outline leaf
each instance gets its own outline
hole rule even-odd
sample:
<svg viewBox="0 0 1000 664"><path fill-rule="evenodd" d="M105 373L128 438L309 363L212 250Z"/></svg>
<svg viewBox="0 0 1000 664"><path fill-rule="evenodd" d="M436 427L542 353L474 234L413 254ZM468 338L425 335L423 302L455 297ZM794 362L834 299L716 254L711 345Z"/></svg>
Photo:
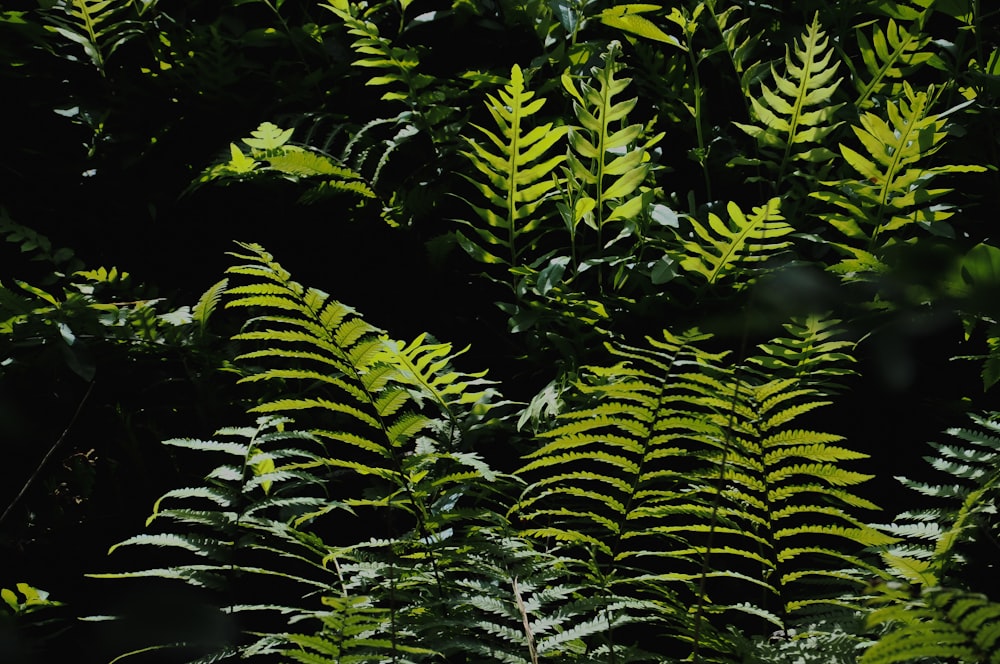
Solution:
<svg viewBox="0 0 1000 664"><path fill-rule="evenodd" d="M243 138L243 142L250 147L257 150L266 151L276 150L285 144L290 138L293 132L292 129L283 130L270 122L264 122L259 125L257 129L251 132L251 138Z"/></svg>
<svg viewBox="0 0 1000 664"><path fill-rule="evenodd" d="M602 23L651 40L672 45L683 49L682 45L678 39L664 32L651 21L641 14L662 9L659 5L639 4L622 4L603 10L599 17Z"/></svg>
<svg viewBox="0 0 1000 664"><path fill-rule="evenodd" d="M197 324L201 333L204 334L209 319L216 308L220 300L228 285L228 279L224 278L216 283L204 292L195 305L191 313L192 320Z"/></svg>

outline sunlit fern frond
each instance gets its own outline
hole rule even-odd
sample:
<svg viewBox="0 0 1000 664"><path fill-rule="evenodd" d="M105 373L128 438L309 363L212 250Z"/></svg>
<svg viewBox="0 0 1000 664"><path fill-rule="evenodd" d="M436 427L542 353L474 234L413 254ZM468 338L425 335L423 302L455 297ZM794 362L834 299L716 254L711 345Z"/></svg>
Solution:
<svg viewBox="0 0 1000 664"><path fill-rule="evenodd" d="M92 63L104 76L107 61L117 49L130 40L142 34L143 29L140 11L134 10L143 3L133 3L126 0L59 0L46 9L45 16L48 21L46 28L81 46Z"/></svg>
<svg viewBox="0 0 1000 664"><path fill-rule="evenodd" d="M860 656L859 664L895 664L901 662L928 661L956 661L987 664L1000 664L1000 603L990 601L986 596L956 589L926 588L918 597L899 597L900 592L891 593L896 601L885 607L875 610L868 619L870 628L886 624L890 630Z"/></svg>
<svg viewBox="0 0 1000 664"><path fill-rule="evenodd" d="M446 574L461 556L456 552L465 529L483 521L488 510L476 505L500 477L469 445L464 434L490 419L494 389L481 373L465 374L450 364L460 353L423 335L408 343L390 339L347 306L319 290L301 285L259 245L240 244L224 295L227 308L252 312L234 341L252 346L234 359L243 383L259 395L247 411L258 416L258 426L223 429L211 440L169 440L174 447L215 455L219 460L202 484L169 491L157 503L149 523L161 530L130 538L118 546L155 546L194 558L167 567L104 575L108 578L160 577L233 593L235 578L264 575L275 588L294 587L288 606L265 603L230 607L232 611L279 612L294 619L317 618L323 626L313 635L266 633L239 652L274 654L277 640L295 645L290 656L301 661L321 661L338 649L349 662L350 653L388 653L398 661L421 661L435 654L424 643L449 610L455 581ZM364 515L363 531L388 533L381 541L349 533L344 544L332 545L325 529L338 512L349 521ZM330 593L337 590L329 611L313 611L304 600L307 596ZM363 604L368 591L391 593L396 603ZM346 624L372 631L372 635L333 633Z"/></svg>
<svg viewBox="0 0 1000 664"><path fill-rule="evenodd" d="M870 109L877 99L894 101L903 95L903 80L909 80L919 69L938 57L935 53L926 50L931 41L930 36L923 32L917 20L905 28L890 18L884 31L878 23L872 26L870 40L860 26L856 31L857 41L867 75L855 74L855 85L858 90L856 105L859 109Z"/></svg>
<svg viewBox="0 0 1000 664"><path fill-rule="evenodd" d="M361 174L345 166L329 155L289 143L293 129L283 129L270 122L264 122L246 138L241 140L249 149L248 153L235 143L230 144L230 155L228 161L221 160L203 171L195 185L216 181L243 181L259 179L278 178L309 184L310 188L302 194L301 201L310 202L329 194L349 192L362 199L373 199L377 196Z"/></svg>
<svg viewBox="0 0 1000 664"><path fill-rule="evenodd" d="M840 262L834 269L847 274L871 271L878 263L882 249L909 236L917 226L933 234L948 236L954 233L946 221L954 214L952 207L936 201L953 190L946 188L929 188L937 175L983 171L983 166L937 165L929 163L929 158L941 149L947 137L946 118L931 113L929 93L915 90L903 82L904 98L886 103L886 117L869 112L862 114L859 125L851 128L864 150L860 152L841 143L840 150L845 162L856 175L848 179L826 182L828 190L812 192L812 196L828 204L831 209L819 214L821 218L846 236L850 244L836 246L853 257Z"/></svg>
<svg viewBox="0 0 1000 664"><path fill-rule="evenodd" d="M467 137L468 150L462 153L470 160L475 172L471 175L462 174L486 200L482 207L469 203L482 223L463 221L474 233L473 238L457 233L461 246L477 261L514 267L526 263L533 252L544 221L552 213L544 208L549 197L557 190L552 173L565 158L562 154L551 155L551 151L563 138L567 129L547 123L528 129L529 119L544 106L545 98L534 99L535 94L526 88L523 74L519 66L513 65L509 83L495 95L487 95L487 108L497 126L497 132L474 124L483 138L478 141Z"/></svg>
<svg viewBox="0 0 1000 664"><path fill-rule="evenodd" d="M802 428L797 420L829 403L815 384L841 375L852 358L837 343L816 354L802 350L788 354L781 370L790 377L758 380L751 373L725 366L725 355L698 350L708 337L695 333L678 337L666 332L662 340L649 339L647 348L612 343L608 350L622 362L608 367L587 367L576 398L579 405L560 415L561 425L539 436L542 446L528 455L518 474L530 483L511 514L526 525L523 535L549 544L565 555L583 556L617 579L616 593L642 597L641 580L654 578L683 601L691 602L718 628L735 613L746 613L780 628L831 606L856 606L858 592L870 567L858 555L866 547L891 544L895 539L867 525L856 513L877 507L856 495L854 488L872 477L842 466L867 456L841 445L842 436ZM789 326L801 338L820 337L835 324L818 322ZM764 601L734 604L721 599L736 588L763 595ZM770 341L761 361L770 361L775 348L794 348L800 339ZM681 633L699 641L713 629L687 622ZM811 385L804 377L810 367L821 374ZM665 608L676 605L661 596Z"/></svg>
<svg viewBox="0 0 1000 664"><path fill-rule="evenodd" d="M834 153L823 144L841 123L835 117L843 104L830 103L843 79L836 77L841 62L834 60L835 50L829 47L830 38L819 28L818 15L790 51L786 46L783 74L771 66L774 88L762 83L759 97L750 95L754 123L736 123L738 127L756 140L760 154L759 158L738 158L732 163L762 167L767 171L764 179L773 183L776 191L785 190L788 185L785 181L790 175L805 176L808 182L792 185L806 188L816 179L822 177Z"/></svg>
<svg viewBox="0 0 1000 664"><path fill-rule="evenodd" d="M682 249L686 252L679 261L682 268L700 276L706 285L715 285L730 276L741 275L736 287L745 287L752 279L752 273L763 269L767 260L773 257L790 245L788 237L793 231L780 212L780 198L773 198L764 205L754 208L748 216L733 201L727 205L728 223L713 212L708 212L708 223L704 224L697 219L689 218L691 234L680 237Z"/></svg>
<svg viewBox="0 0 1000 664"><path fill-rule="evenodd" d="M466 374L449 369L455 355L450 344L430 343L424 334L408 344L391 340L348 307L315 288L306 288L291 279L289 273L258 245L240 245L249 253L233 254L247 262L230 268L228 273L250 279L250 283L230 287L227 307L252 308L262 313L250 319L245 330L234 339L256 343L258 349L242 354L238 359L261 364L242 380L246 382L269 382L279 385L295 384L303 387L299 395L289 392L252 408L252 412L290 414L303 411L329 416L326 425L339 422L340 427L315 429L313 434L326 443L362 454L361 458L334 452L323 463L405 482L400 465L405 451L410 450L417 436L431 428L435 420L445 415L451 435L442 443L452 447L462 434L456 430L461 409L488 408L492 394L481 374Z"/></svg>
<svg viewBox="0 0 1000 664"><path fill-rule="evenodd" d="M421 90L434 83L435 78L417 71L420 61L420 53L414 48L394 45L391 40L382 35L377 24L367 18L364 6L344 0L335 0L321 6L332 12L342 21L349 34L358 38L350 45L359 57L352 63L357 67L375 71L364 85L390 88L382 95L382 100L399 101L415 107Z"/></svg>
<svg viewBox="0 0 1000 664"><path fill-rule="evenodd" d="M574 100L574 110L580 126L570 128L566 175L578 183L573 203L573 236L581 220L597 232L597 246L604 248L603 231L606 224L635 218L642 212L643 200L637 191L652 167L647 152L663 135L644 140L644 127L640 124L627 124L628 113L636 107L637 98L621 100L615 99L627 89L632 79L615 77L621 68L616 60L621 50L620 44L612 42L603 56L604 66L591 69L593 83L581 80L580 87L569 78L564 76L563 85Z"/></svg>
<svg viewBox="0 0 1000 664"><path fill-rule="evenodd" d="M682 456L685 450L675 446L669 427L694 425L705 409L698 399L706 390L725 390L724 376L689 377L682 373L694 366L713 366L722 358L699 350L695 344L709 338L695 331L678 337L665 331L663 339L649 339L650 349L616 344L608 350L622 362L609 367L587 367L587 380L577 386L584 404L559 416L563 424L539 436L543 446L525 456L526 463L517 473L533 481L515 508L516 516L531 525L525 532L532 537L550 539L568 547L590 547L615 561L636 529L640 527L633 512L650 500L654 503L681 490L677 482L682 471L671 468L671 457ZM711 435L715 428L707 422L702 435Z"/></svg>

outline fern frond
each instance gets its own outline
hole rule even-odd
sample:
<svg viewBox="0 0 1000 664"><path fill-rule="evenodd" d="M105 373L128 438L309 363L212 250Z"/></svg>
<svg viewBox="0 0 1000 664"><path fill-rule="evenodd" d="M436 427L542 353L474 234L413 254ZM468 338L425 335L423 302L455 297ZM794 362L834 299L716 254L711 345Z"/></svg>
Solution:
<svg viewBox="0 0 1000 664"><path fill-rule="evenodd" d="M752 270L792 244L785 238L794 231L780 213L780 199L774 197L763 206L754 208L749 216L744 214L736 203L730 202L727 206L729 222L725 222L713 212L709 213L707 226L694 218L689 218L694 237L690 239L681 238L682 247L686 253L680 261L682 267L701 276L707 285L712 285L738 272ZM739 280L738 286L743 287L749 281Z"/></svg>
<svg viewBox="0 0 1000 664"><path fill-rule="evenodd" d="M575 182L571 235L575 239L577 225L582 221L597 232L597 246L604 248L605 225L615 221L626 221L641 215L644 200L637 192L650 170L651 164L647 151L662 138L662 134L643 142L644 128L641 124L627 124L627 115L636 107L637 99L615 100L629 85L632 79L615 77L622 67L616 60L621 51L620 43L612 42L602 57L604 66L592 68L593 84L582 80L579 90L569 77L563 77L563 84L574 99L574 109L580 126L569 128L569 142L571 149L567 154L566 176Z"/></svg>
<svg viewBox="0 0 1000 664"><path fill-rule="evenodd" d="M820 28L818 14L790 51L786 46L784 75L771 66L774 90L762 83L760 97L750 96L755 123L735 123L738 127L755 139L762 156L758 159L738 158L733 163L765 167L769 171L768 176L777 185L783 185L787 176L795 170L798 175L808 174L810 181L822 176L823 167L835 155L823 144L841 123L835 120L837 112L844 105L830 103L842 79L836 77L841 62L833 62L835 51L829 47L829 39Z"/></svg>
<svg viewBox="0 0 1000 664"><path fill-rule="evenodd" d="M842 339L843 333L838 327L840 320L818 315L812 315L802 319L797 319L783 326L789 335L758 346L760 353L748 359L748 363L764 370L771 376L792 376L810 384L821 381L830 386L831 379L853 373L849 366L854 360L849 351L854 346L852 342Z"/></svg>
<svg viewBox="0 0 1000 664"><path fill-rule="evenodd" d="M859 109L867 109L875 105L875 99L898 99L904 91L903 82L912 78L922 67L938 58L936 54L926 50L932 39L920 28L920 21L915 21L906 29L890 17L885 30L878 24L873 25L870 41L861 27L856 29L857 41L867 75L867 80L858 74L855 75L855 85L858 90L858 97L855 103Z"/></svg>
<svg viewBox="0 0 1000 664"><path fill-rule="evenodd" d="M44 15L51 23L44 25L47 30L57 33L75 43L80 45L94 66L104 75L107 61L117 49L130 40L142 34L142 24L138 17L132 13L133 4L124 0L59 0L48 8Z"/></svg>
<svg viewBox="0 0 1000 664"><path fill-rule="evenodd" d="M927 588L918 599L903 603L896 603L873 612L868 619L869 626L888 624L898 626L883 636L861 656L859 664L890 664L928 657L955 659L966 662L986 662L993 664L1000 662L1000 604L988 600L985 596L948 588Z"/></svg>
<svg viewBox="0 0 1000 664"><path fill-rule="evenodd" d="M487 95L487 107L497 126L499 133L474 124L486 141L466 140L470 150L462 152L470 161L477 173L474 177L462 174L484 198L486 203L483 207L470 204L485 225L463 221L475 234L476 239L471 239L459 232L457 238L463 248L476 260L514 267L527 262L525 258L533 252L542 225L547 215L543 207L556 188L552 176L554 170L565 159L564 155L549 156L550 151L565 135L567 128L547 123L529 130L527 120L541 109L545 101L526 88L523 74L519 66L513 65L510 80L497 95Z"/></svg>
<svg viewBox="0 0 1000 664"><path fill-rule="evenodd" d="M997 470L997 461L1000 457L1000 424L996 413L987 416L969 415L976 428L951 428L946 431L955 441L949 445L931 444L938 455L924 457L932 466L953 480L955 484L932 484L913 481L902 477L898 478L904 485L927 496L947 501L947 505L938 509L903 513L886 529L907 538L904 542L883 552L890 573L927 587L945 584L963 562L957 551L958 546L976 536L976 528L985 515L996 511L996 492L1000 484L1000 474Z"/></svg>
<svg viewBox="0 0 1000 664"><path fill-rule="evenodd" d="M196 181L195 185L216 181L242 181L278 177L294 182L304 181L313 186L302 194L301 201L306 202L316 201L325 193L350 192L364 199L378 198L361 174L340 163L329 155L288 143L294 130L281 128L270 122L264 122L246 138L241 141L251 149L248 155L236 144L230 144L230 157L228 161L220 161L205 169Z"/></svg>
<svg viewBox="0 0 1000 664"><path fill-rule="evenodd" d="M405 102L414 109L418 108L417 100L422 90L434 83L435 77L417 72L420 61L420 54L416 48L395 46L391 40L381 35L378 26L365 18L362 6L341 0L320 6L334 13L343 23L350 35L358 38L350 45L360 57L353 62L354 66L374 70L375 74L366 81L366 86L393 86L381 96L383 100Z"/></svg>
<svg viewBox="0 0 1000 664"><path fill-rule="evenodd" d="M945 221L954 214L949 206L934 202L952 190L944 188L932 189L927 186L940 174L984 171L982 166L941 165L933 167L922 162L942 148L947 135L945 118L931 114L929 93L914 90L904 82L905 97L886 106L888 120L868 111L861 116L860 126L851 127L864 149L864 154L842 144L840 150L845 161L859 178L824 183L833 188L827 191L813 192L812 196L840 209L820 214L821 218L845 235L851 243L843 248L857 257L849 264L835 268L843 272L855 267L864 269L867 262L874 261L877 267L879 250L898 240L913 226L919 226L934 234L949 235L953 233Z"/></svg>

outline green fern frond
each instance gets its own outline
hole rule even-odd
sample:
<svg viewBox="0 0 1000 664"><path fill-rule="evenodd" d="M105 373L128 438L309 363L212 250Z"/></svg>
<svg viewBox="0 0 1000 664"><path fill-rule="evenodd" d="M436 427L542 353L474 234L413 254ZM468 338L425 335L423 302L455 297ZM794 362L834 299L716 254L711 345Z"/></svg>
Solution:
<svg viewBox="0 0 1000 664"><path fill-rule="evenodd" d="M837 112L844 105L830 103L842 79L835 78L841 62L833 62L835 51L829 47L829 39L820 28L818 13L801 38L801 45L795 42L790 52L786 46L785 75L780 74L772 65L771 71L775 88L762 83L760 97L750 96L755 123L735 123L738 127L756 140L761 154L759 159L738 158L732 163L765 167L769 171L767 179L778 185L784 184L786 177L796 169L799 174L812 171L811 179L821 176L824 167L835 154L823 145L841 122L835 120Z"/></svg>
<svg viewBox="0 0 1000 664"><path fill-rule="evenodd" d="M780 198L773 198L764 205L753 209L750 215L745 215L736 203L730 202L727 206L729 222L725 222L713 212L709 212L707 225L693 218L689 218L694 237L690 239L681 237L682 248L686 252L680 263L683 268L704 278L706 285L713 285L734 274L744 271L750 271L792 244L786 239L793 231L780 212ZM737 287L743 287L749 282L740 279Z"/></svg>
<svg viewBox="0 0 1000 664"><path fill-rule="evenodd" d="M963 662L1000 663L1000 604L988 600L985 596L949 588L928 588L916 599L895 603L875 611L868 617L869 626L887 624L896 626L862 654L859 664L890 664L913 661L922 658L941 658L958 660Z"/></svg>
<svg viewBox="0 0 1000 664"><path fill-rule="evenodd" d="M791 376L810 383L822 381L829 387L831 379L853 373L849 366L854 360L849 351L855 346L852 342L842 339L843 331L839 328L840 320L818 315L812 315L802 319L797 319L783 326L789 335L758 346L760 353L748 359L748 363L774 376Z"/></svg>
<svg viewBox="0 0 1000 664"><path fill-rule="evenodd" d="M194 184L198 185L216 181L242 181L278 177L294 182L304 181L313 186L302 194L302 202L312 202L329 193L348 192L365 199L373 199L377 196L361 174L345 166L329 155L288 143L294 130L281 128L270 122L264 122L246 138L241 141L251 149L248 154L235 144L230 144L230 157L228 161L220 161L204 170Z"/></svg>
<svg viewBox="0 0 1000 664"><path fill-rule="evenodd" d="M205 291L194 306L191 312L192 320L198 327L200 333L204 334L210 317L215 310L220 300L228 285L228 279L222 279Z"/></svg>
<svg viewBox="0 0 1000 664"><path fill-rule="evenodd" d="M45 12L45 16L51 23L44 25L47 30L57 33L82 47L90 60L104 76L107 61L117 49L130 40L142 34L142 24L138 16L133 14L133 3L122 0L58 0Z"/></svg>
<svg viewBox="0 0 1000 664"><path fill-rule="evenodd" d="M784 356L779 373L789 377L755 380L751 371L738 380L724 364L725 354L709 354L697 348L706 338L696 333L679 337L668 334L644 348L615 343L608 348L619 364L585 369L576 397L578 406L560 415L561 425L538 436L540 448L526 455L519 475L531 481L511 514L526 524L523 536L545 540L563 554L588 557L619 578L621 592L637 593L644 577L663 563L672 571L655 577L676 592L698 593L701 616L741 610L695 590L696 584L717 578L763 590L768 600L757 608L783 620L797 619L822 607L858 606L859 599L844 594L845 588L857 590L874 568L859 557L864 548L892 545L897 539L866 524L854 512L877 507L854 495L854 487L873 477L841 466L867 457L841 444L842 437L796 426L802 416L830 403L822 398L827 381L843 376L852 361L849 344L837 340L836 321L816 318L787 325L788 337L765 343L761 363ZM693 617L682 632L701 642Z"/></svg>
<svg viewBox="0 0 1000 664"><path fill-rule="evenodd" d="M420 61L420 54L415 48L395 46L391 40L381 35L379 28L375 23L366 19L363 5L357 5L346 0L335 0L331 3L320 5L341 19L349 34L358 38L350 46L361 57L353 62L354 66L375 70L375 74L367 79L365 86L390 86L394 87L382 95L382 100L401 101L414 108L419 107L417 102L421 91L434 83L435 77L417 72Z"/></svg>
<svg viewBox="0 0 1000 664"><path fill-rule="evenodd" d="M870 41L860 26L856 31L856 38L867 74L868 81L858 74L855 75L855 85L858 90L858 97L855 103L859 109L868 109L874 105L876 99L898 99L904 92L903 82L910 79L925 65L938 59L937 55L926 50L932 39L920 28L920 21L914 21L907 30L890 17L885 30L877 24L873 25Z"/></svg>
<svg viewBox="0 0 1000 664"><path fill-rule="evenodd" d="M943 146L947 134L945 118L931 113L929 93L914 90L904 82L905 97L896 102L888 102L886 108L888 120L868 111L861 116L860 126L851 127L864 149L864 154L842 144L840 149L845 161L859 178L824 183L833 188L810 194L840 210L820 214L821 218L845 235L855 247L844 247L857 258L835 267L838 271L847 272L874 260L877 266L879 250L900 239L912 226L919 226L934 234L949 235L954 233L945 221L954 214L950 206L934 202L952 190L944 188L932 189L927 186L940 174L980 172L984 167L952 165L929 166L923 163Z"/></svg>
<svg viewBox="0 0 1000 664"><path fill-rule="evenodd" d="M463 152L477 172L475 176L463 175L487 202L482 207L470 204L485 225L461 222L473 230L477 239L471 239L459 232L457 238L462 247L476 260L513 267L526 263L526 259L533 251L547 214L543 207L546 201L557 189L552 176L557 166L565 159L565 155L550 156L549 152L565 135L567 128L547 123L529 130L527 120L541 109L545 101L526 88L523 74L519 66L513 65L509 83L495 95L487 95L487 107L498 128L498 132L474 125L486 140L482 143L467 137L468 150Z"/></svg>
<svg viewBox="0 0 1000 664"><path fill-rule="evenodd" d="M627 124L627 115L636 107L637 97L620 101L615 99L628 88L632 79L615 77L622 67L616 60L621 51L620 43L612 42L602 57L604 66L592 68L593 84L582 80L579 88L567 77L563 76L563 84L574 100L574 110L580 126L569 128L569 142L571 149L567 154L566 177L573 180L575 194L570 202L574 212L570 232L575 242L577 224L582 221L597 232L597 246L604 248L604 226L614 221L626 221L642 214L643 198L637 193L652 166L647 151L662 138L662 134L643 142L644 128L641 124Z"/></svg>

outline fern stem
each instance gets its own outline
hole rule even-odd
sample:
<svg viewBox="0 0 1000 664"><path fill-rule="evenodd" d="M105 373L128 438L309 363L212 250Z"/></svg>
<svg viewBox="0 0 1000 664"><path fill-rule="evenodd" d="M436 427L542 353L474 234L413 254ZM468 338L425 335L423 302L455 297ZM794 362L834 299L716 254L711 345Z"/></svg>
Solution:
<svg viewBox="0 0 1000 664"><path fill-rule="evenodd" d="M694 45L689 37L687 50L691 66L694 83L694 120L697 142L697 160L701 168L705 184L706 195L709 201L713 200L710 175L707 165L707 148L705 142L703 122L702 101L704 91L700 81L699 64L694 53Z"/></svg>
<svg viewBox="0 0 1000 664"><path fill-rule="evenodd" d="M530 657L532 664L539 664L539 661L534 637L526 607L518 585L516 576L511 576L511 582L516 604L521 617Z"/></svg>
<svg viewBox="0 0 1000 664"><path fill-rule="evenodd" d="M744 309L744 314L739 351L740 362L735 365L732 374L733 387L726 427L724 433L722 455L720 461L709 522L709 529L706 539L705 551L699 576L697 600L692 637L693 642L691 658L693 664L700 662L700 644L702 623L705 619L707 580L710 569L710 557L715 534L729 460L729 456L737 410L739 394L742 359L746 357L746 352L749 336L750 312L755 294L751 293L750 299Z"/></svg>

